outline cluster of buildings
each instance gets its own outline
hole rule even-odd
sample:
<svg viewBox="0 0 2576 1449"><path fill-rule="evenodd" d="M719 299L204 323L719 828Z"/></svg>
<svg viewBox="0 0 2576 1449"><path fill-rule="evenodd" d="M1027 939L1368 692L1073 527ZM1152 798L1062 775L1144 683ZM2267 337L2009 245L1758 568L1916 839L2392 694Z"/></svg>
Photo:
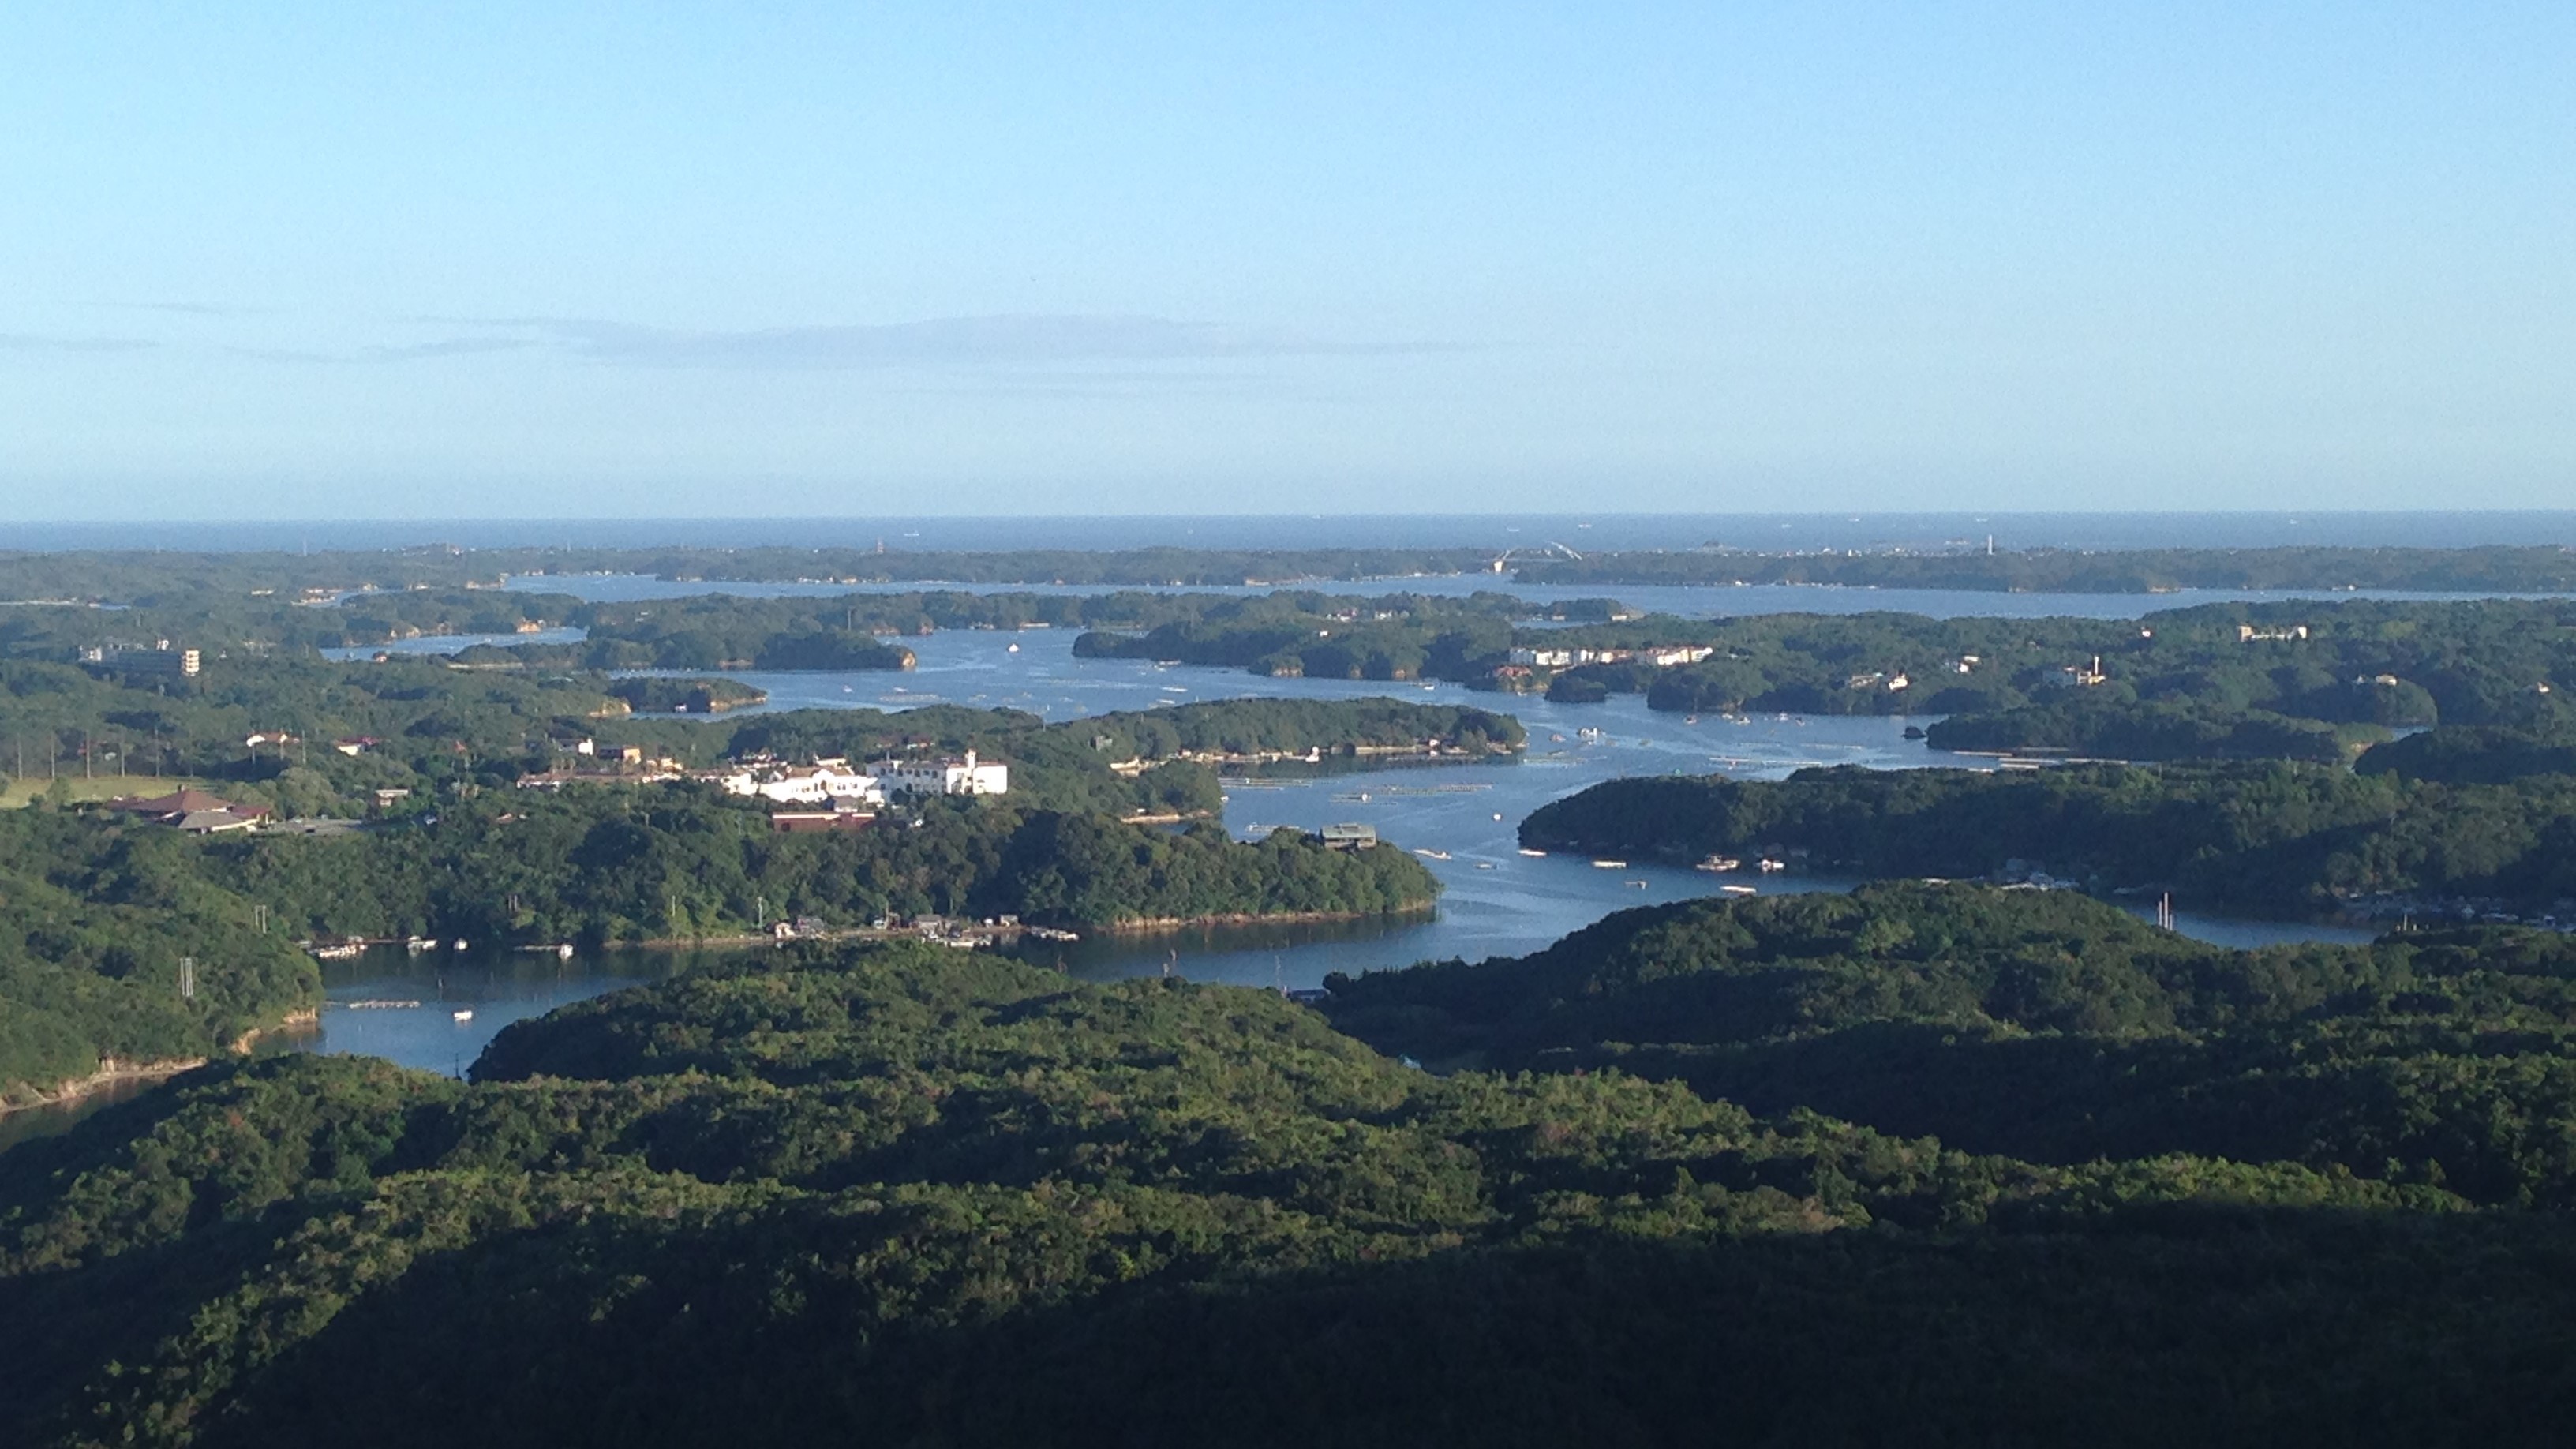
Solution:
<svg viewBox="0 0 2576 1449"><path fill-rule="evenodd" d="M923 760L885 760L865 771L853 768L846 759L828 757L800 767L765 761L751 762L700 776L733 795L757 798L791 808L771 811L772 831L790 834L864 830L874 824L876 807L896 798L957 795L1000 796L1009 793L1008 765L980 760L972 750L960 757Z"/></svg>
<svg viewBox="0 0 2576 1449"><path fill-rule="evenodd" d="M872 767L873 773L854 769L845 758L822 759L805 766L786 766L770 762L750 762L703 776L733 795L760 797L786 804L827 804L848 808L886 803L889 798L956 795L999 796L1009 793L1008 765L982 760L971 750L959 758L883 761Z"/></svg>
<svg viewBox="0 0 2576 1449"><path fill-rule="evenodd" d="M885 760L863 769L842 758L823 758L800 766L760 757L709 770L691 770L668 758L647 758L639 747L604 749L586 739L558 745L573 760L562 766L520 778L521 788L559 788L568 784L646 784L690 780L713 785L730 794L773 804L772 828L782 834L865 829L873 822L875 809L897 799L936 796L1002 796L1009 792L1009 765L980 759L973 750L955 758Z"/></svg>
<svg viewBox="0 0 2576 1449"><path fill-rule="evenodd" d="M1564 669L1589 664L1641 663L1662 668L1675 667L1703 662L1715 653L1711 646L1653 646L1635 649L1572 647L1514 647L1508 652L1507 664L1530 668Z"/></svg>

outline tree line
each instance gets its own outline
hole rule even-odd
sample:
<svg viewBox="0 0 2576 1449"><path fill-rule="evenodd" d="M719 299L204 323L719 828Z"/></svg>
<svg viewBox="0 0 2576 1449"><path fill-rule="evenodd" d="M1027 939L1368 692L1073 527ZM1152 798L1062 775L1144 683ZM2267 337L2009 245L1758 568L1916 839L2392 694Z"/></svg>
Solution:
<svg viewBox="0 0 2576 1449"><path fill-rule="evenodd" d="M1427 1073L1398 1065L1274 994L1159 979L1084 986L1030 966L909 947L738 964L579 1004L505 1030L463 1083L359 1059L295 1059L214 1067L0 1159L0 1416L16 1443L682 1444L726 1440L1138 1444L1374 1442L1667 1443L1723 1424L1759 1438L2272 1442L2284 1436L2531 1438L2549 1427L2570 1310L2554 1283L2576 1244L2558 1214L2480 1208L2446 1186L2301 1165L2173 1154L2064 1164L1975 1153L1802 1110L1769 1115L1623 1070Z"/></svg>
<svg viewBox="0 0 2576 1449"><path fill-rule="evenodd" d="M1710 854L1770 854L1860 875L1974 878L2035 869L2100 890L2169 890L2184 903L2257 915L2329 912L2391 898L2426 912L2457 913L2473 903L2576 918L2576 777L2534 777L2509 785L2458 785L2334 767L2270 762L2150 767L2091 765L2029 771L1806 769L1778 782L1673 776L1609 781L1543 807L1522 822L1519 838L1529 847L1692 860Z"/></svg>

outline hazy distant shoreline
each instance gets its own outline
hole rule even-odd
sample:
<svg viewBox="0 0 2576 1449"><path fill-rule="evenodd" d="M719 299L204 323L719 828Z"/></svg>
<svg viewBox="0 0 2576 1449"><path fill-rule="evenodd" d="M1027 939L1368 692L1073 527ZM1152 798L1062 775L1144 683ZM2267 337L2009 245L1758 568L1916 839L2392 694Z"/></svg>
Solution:
<svg viewBox="0 0 2576 1449"><path fill-rule="evenodd" d="M2458 511L2100 513L1970 512L1784 514L1780 513L1415 514L1310 516L1191 515L803 518L429 519L356 520L0 522L0 551L151 549L217 552L386 549L442 543L470 548L875 547L909 551L1120 550L1150 547L1238 549L1532 547L1558 541L1583 551L1689 548L1711 543L1756 550L1982 545L1991 534L1998 549L2067 548L2110 550L2172 548L2576 546L2576 510Z"/></svg>

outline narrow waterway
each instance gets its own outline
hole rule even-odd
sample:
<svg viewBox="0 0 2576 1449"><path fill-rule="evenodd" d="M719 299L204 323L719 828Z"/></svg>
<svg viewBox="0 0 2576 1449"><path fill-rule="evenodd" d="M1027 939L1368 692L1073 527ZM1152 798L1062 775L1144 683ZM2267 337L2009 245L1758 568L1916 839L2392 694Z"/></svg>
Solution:
<svg viewBox="0 0 2576 1449"><path fill-rule="evenodd" d="M1265 678L1238 670L1072 658L1073 630L948 631L909 640L919 664L912 672L750 672L731 676L770 691L766 704L707 722L717 729L747 713L814 707L898 710L939 703L1024 710L1050 721L1240 697L1395 698L1472 705L1516 715L1530 732L1526 756L1509 762L1404 766L1315 777L1228 781L1225 824L1239 836L1343 822L1372 824L1393 847L1418 852L1446 889L1437 911L1422 919L1196 929L1146 935L1096 933L1074 944L1029 943L1019 953L1088 980L1172 972L1196 979L1296 988L1319 985L1328 974L1527 953L1622 908L1708 896L1730 886L1764 893L1850 889L1852 877L1798 874L1725 876L1641 862L1602 866L1582 857L1521 855L1516 825L1538 806L1611 778L1676 772L1776 779L1808 765L1982 766L1902 738L1905 718L1773 716L1736 720L1655 713L1636 695L1585 706L1466 690L1461 684ZM375 1054L410 1067L446 1073L467 1068L502 1026L578 1000L681 971L706 953L624 950L560 961L547 954L379 950L325 967L326 1000L316 1028L264 1049ZM1915 591L1778 588L1515 592L1564 596L1611 591L1630 603L1683 612L1771 612L1786 608L2124 617L2216 596L1968 595ZM2233 920L2182 911L2178 930L2232 946L2372 940L2373 931L2331 925ZM522 581L605 597L660 597L670 593L848 592L847 586L669 585L655 579L595 577ZM50 1133L149 1088L138 1082L69 1105L0 1116L0 1147ZM527 642L526 636L411 639L390 647L405 653L441 652L472 642ZM1371 593L1443 581L1366 586Z"/></svg>

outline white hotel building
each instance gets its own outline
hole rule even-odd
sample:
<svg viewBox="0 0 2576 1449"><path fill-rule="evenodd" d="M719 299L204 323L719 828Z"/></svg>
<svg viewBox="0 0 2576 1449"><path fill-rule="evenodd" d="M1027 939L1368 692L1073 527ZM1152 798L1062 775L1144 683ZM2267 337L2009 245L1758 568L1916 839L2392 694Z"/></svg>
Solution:
<svg viewBox="0 0 2576 1449"><path fill-rule="evenodd" d="M962 760L906 761L884 760L876 768L887 792L900 795L1005 795L1008 791L1008 765L997 763L980 763L974 751L967 751Z"/></svg>

